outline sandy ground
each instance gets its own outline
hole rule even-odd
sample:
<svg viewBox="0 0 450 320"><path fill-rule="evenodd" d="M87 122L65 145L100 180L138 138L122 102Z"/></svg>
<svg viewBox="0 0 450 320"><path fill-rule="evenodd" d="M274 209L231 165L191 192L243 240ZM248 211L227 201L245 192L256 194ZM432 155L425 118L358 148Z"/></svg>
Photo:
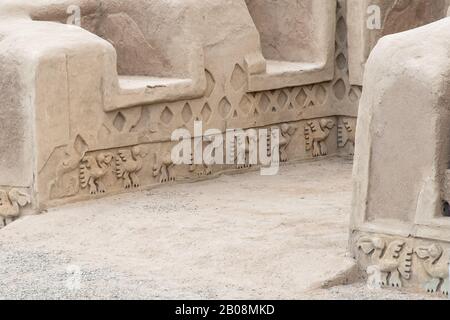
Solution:
<svg viewBox="0 0 450 320"><path fill-rule="evenodd" d="M154 190L138 192L54 209L42 215L23 218L0 231L0 298L7 299L279 299L422 299L430 296L419 294L415 295L393 291L369 291L363 283L324 289L317 289L323 281L352 267L353 261L346 256L347 234L351 193L351 161L343 159L332 159L284 166L278 176L264 177L255 172L232 176L223 176L214 180L187 184L168 185Z"/></svg>

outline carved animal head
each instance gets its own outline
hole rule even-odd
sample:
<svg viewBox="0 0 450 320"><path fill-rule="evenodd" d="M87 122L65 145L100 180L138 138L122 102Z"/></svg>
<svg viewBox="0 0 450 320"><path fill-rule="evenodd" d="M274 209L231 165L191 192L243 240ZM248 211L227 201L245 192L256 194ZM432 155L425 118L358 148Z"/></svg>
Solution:
<svg viewBox="0 0 450 320"><path fill-rule="evenodd" d="M132 156L136 159L137 157L141 157L142 158L146 157L147 153L139 146L133 146L131 150Z"/></svg>
<svg viewBox="0 0 450 320"><path fill-rule="evenodd" d="M343 122L345 128L348 132L352 132L355 131L356 125L356 119L344 119Z"/></svg>
<svg viewBox="0 0 450 320"><path fill-rule="evenodd" d="M96 165L96 160L93 156L87 155L83 157L81 161L84 165L85 163L85 167L89 169Z"/></svg>
<svg viewBox="0 0 450 320"><path fill-rule="evenodd" d="M102 153L98 154L96 159L99 164L103 164L102 163L107 165L111 164L112 161L114 157L113 154L109 153Z"/></svg>
<svg viewBox="0 0 450 320"><path fill-rule="evenodd" d="M370 276L378 274L381 272L380 267L381 266L375 265L370 265L372 266L368 266L366 270L367 275Z"/></svg>
<svg viewBox="0 0 450 320"><path fill-rule="evenodd" d="M365 254L371 254L375 251L382 251L385 249L386 245L386 241L378 237L372 237L374 238L366 237L362 237L362 238L358 240L357 244L358 248L362 250Z"/></svg>
<svg viewBox="0 0 450 320"><path fill-rule="evenodd" d="M433 244L427 247L418 247L415 251L416 255L421 259L425 260L430 259L433 264L437 262L442 256L444 251L443 252L443 248L439 245L437 244Z"/></svg>
<svg viewBox="0 0 450 320"><path fill-rule="evenodd" d="M24 207L30 203L31 203L31 199L29 195L17 189L13 189L9 191L9 198L12 204L13 203L17 203L20 207Z"/></svg>
<svg viewBox="0 0 450 320"><path fill-rule="evenodd" d="M331 131L335 125L335 121L330 119L321 119L320 122L320 126L322 129L322 130L326 129L330 129Z"/></svg>
<svg viewBox="0 0 450 320"><path fill-rule="evenodd" d="M286 135L292 136L294 134L297 129L291 125L286 123L285 123L281 125L281 132L283 136L287 136Z"/></svg>

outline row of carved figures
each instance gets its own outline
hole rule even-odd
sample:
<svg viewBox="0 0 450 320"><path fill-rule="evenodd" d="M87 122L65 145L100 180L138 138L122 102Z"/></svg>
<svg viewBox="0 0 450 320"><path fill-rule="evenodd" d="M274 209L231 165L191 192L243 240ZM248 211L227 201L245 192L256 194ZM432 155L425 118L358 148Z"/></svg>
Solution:
<svg viewBox="0 0 450 320"><path fill-rule="evenodd" d="M121 179L124 189L137 188L141 185L139 174L143 167L144 161L148 154L143 146L128 147L115 152L86 153L82 157L79 163L79 179L81 188L87 189L91 195L107 193L107 187L102 180L111 170L119 181ZM328 155L326 141L335 125L335 121L328 118L307 121L304 130L307 151L311 151L314 157ZM4 226L19 216L21 208L27 206L31 201L30 196L14 188L8 191L0 190L0 227ZM154 158L153 175L159 183L175 181L174 165L170 158L170 152L166 152L159 159L155 153ZM293 124L284 123L279 126L280 132L280 162L288 162L288 148L295 133L299 129ZM356 118L344 118L338 128L338 143L341 148L348 144L354 145ZM199 176L205 176L212 174L212 168L207 165L191 165L189 171ZM236 169L248 168L250 164L239 164ZM247 137L246 144L246 156L248 160L248 148L249 142ZM270 149L268 145L268 154L270 157ZM235 145L242 143L237 140Z"/></svg>
<svg viewBox="0 0 450 320"><path fill-rule="evenodd" d="M371 258L371 264L367 267L368 280L370 285L374 285L395 287L399 288L403 286L402 280L410 280L413 269L413 257L415 254L421 262L424 270L429 279L424 284L424 288L430 293L440 292L444 295L448 296L449 288L449 255L440 244L433 244L426 246L418 246L414 248L408 245L407 241L403 240L395 240L389 241L380 237L362 237L357 242L358 249Z"/></svg>
<svg viewBox="0 0 450 320"><path fill-rule="evenodd" d="M123 186L125 189L136 188L140 187L141 183L138 174L142 168L144 159L148 154L139 146L135 146L131 148L119 150L116 155L110 152L104 152L100 153L96 156L92 155L86 155L81 159L79 175L82 189L89 188L90 194L106 193L106 187L102 181L102 179L109 171L115 158L115 174L117 178L123 182Z"/></svg>

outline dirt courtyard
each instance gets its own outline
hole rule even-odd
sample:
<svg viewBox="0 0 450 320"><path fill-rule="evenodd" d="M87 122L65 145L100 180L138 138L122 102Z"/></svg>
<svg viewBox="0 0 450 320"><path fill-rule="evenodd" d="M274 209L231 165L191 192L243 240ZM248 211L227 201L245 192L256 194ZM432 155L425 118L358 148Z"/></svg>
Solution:
<svg viewBox="0 0 450 320"><path fill-rule="evenodd" d="M392 291L369 291L363 282L321 290L320 283L352 268L353 262L346 254L351 195L351 161L337 158L283 166L278 176L260 176L258 171L238 175L222 176L214 180L185 184L167 185L157 189L112 197L54 209L42 215L26 217L0 230L0 299L333 299L430 298L426 295L414 295Z"/></svg>

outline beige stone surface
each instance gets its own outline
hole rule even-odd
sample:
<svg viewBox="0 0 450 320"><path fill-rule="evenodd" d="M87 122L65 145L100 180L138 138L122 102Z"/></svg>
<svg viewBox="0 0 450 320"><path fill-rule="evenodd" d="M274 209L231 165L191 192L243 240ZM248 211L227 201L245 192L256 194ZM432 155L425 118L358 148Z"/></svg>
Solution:
<svg viewBox="0 0 450 320"><path fill-rule="evenodd" d="M353 261L347 257L348 224L351 198L351 160L335 159L285 165L277 177L262 177L256 172L230 176L203 182L162 187L151 191L116 196L94 202L80 203L49 210L45 215L25 217L0 231L0 272L0 297L4 298L147 299L222 299L226 298L255 299L281 298L290 299L443 299L440 295L425 294L423 290L369 289L365 281L351 282L359 279L353 268ZM72 280L77 266L81 270L81 286L79 291L70 291L67 286Z"/></svg>
<svg viewBox="0 0 450 320"><path fill-rule="evenodd" d="M259 91L317 82L321 81L332 80L334 75L334 63L336 18L336 1L322 0L304 0L300 1L294 0L277 1L263 0L246 0L251 15L260 34L262 50L262 54L266 60L266 74L253 74L249 79L249 90L254 91Z"/></svg>
<svg viewBox="0 0 450 320"><path fill-rule="evenodd" d="M348 16L349 38L348 37L349 54L350 83L353 85L362 85L365 65L370 53L381 37L388 35L413 29L446 17L450 2L447 0L394 0L348 0Z"/></svg>
<svg viewBox="0 0 450 320"><path fill-rule="evenodd" d="M320 284L351 268L352 260L346 257L351 195L351 160L334 159L295 164L283 167L279 176L263 178L256 172L219 178L198 183L167 186L150 191L118 196L93 202L76 204L52 210L41 216L30 216L16 222L0 231L0 271L0 298L113 298L238 299L431 299L439 296L387 290L368 290L365 283L323 289L317 288ZM66 286L72 275L66 268L73 265L81 267L81 291L69 291Z"/></svg>
<svg viewBox="0 0 450 320"><path fill-rule="evenodd" d="M444 215L445 185L449 154L449 141L448 130L450 126L448 105L449 57L448 48L450 44L447 37L450 22L448 18L417 29L384 37L380 40L369 58L367 65L357 127L354 178L354 196L351 226L353 231L351 247L364 267L376 265L375 273L381 273L383 283L395 286L425 286L431 291L439 291L448 294L448 258L450 222ZM433 255L423 254L423 247L430 248L434 244ZM433 264L437 270L429 270L428 263Z"/></svg>
<svg viewBox="0 0 450 320"><path fill-rule="evenodd" d="M230 128L255 129L290 126L295 134L283 137L289 141L283 145L283 161L309 159L320 156L352 153L354 142L351 138L354 131L360 88L349 86L348 77L345 20L345 1L311 1L247 2L243 0L183 1L122 1L10 0L0 3L0 62L3 105L2 121L0 144L3 148L0 159L0 184L6 205L4 217L19 208L20 213L26 214L62 204L130 191L127 176L134 176L131 189L148 188L173 180L194 180L210 173L214 175L238 168L219 166L203 168L174 167L169 158L171 148L170 135L177 128L193 129L194 121L202 120L204 130L215 128L223 132ZM335 123L319 131L324 151L317 153L310 149L306 130L324 122ZM267 51L267 37L275 38L270 29L283 35L277 45L283 54L278 57ZM31 203L22 206L9 194L14 189L30 196ZM307 28L292 39L291 32L311 22L318 28ZM79 26L66 24L75 20L76 6L80 9ZM268 12L274 12L273 20L262 21L261 16ZM289 23L283 26L276 21L286 14ZM259 88L252 88L252 78L258 78ZM304 65L316 66L305 73ZM132 164L124 171L124 161ZM299 52L297 56L288 56L295 51Z"/></svg>

